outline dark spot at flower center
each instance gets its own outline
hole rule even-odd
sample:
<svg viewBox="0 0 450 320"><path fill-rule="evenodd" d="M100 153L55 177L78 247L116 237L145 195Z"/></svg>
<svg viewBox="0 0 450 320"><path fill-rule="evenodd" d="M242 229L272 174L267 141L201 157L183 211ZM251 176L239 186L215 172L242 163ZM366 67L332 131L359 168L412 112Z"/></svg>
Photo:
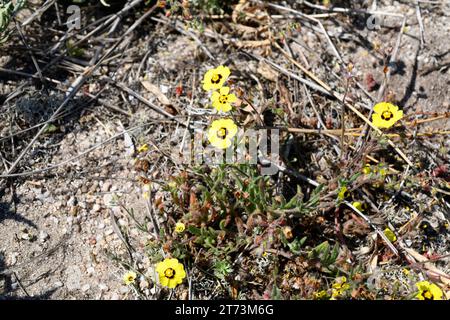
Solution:
<svg viewBox="0 0 450 320"><path fill-rule="evenodd" d="M227 135L227 133L228 133L226 128L220 128L217 132L217 137L221 139L225 139Z"/></svg>
<svg viewBox="0 0 450 320"><path fill-rule="evenodd" d="M228 97L227 95L222 95L219 97L219 101L222 105L223 104L227 103Z"/></svg>
<svg viewBox="0 0 450 320"><path fill-rule="evenodd" d="M346 198L348 198L350 196L350 192L347 190L343 193L343 197Z"/></svg>
<svg viewBox="0 0 450 320"><path fill-rule="evenodd" d="M430 291L426 290L427 291L423 291L422 296L423 296L425 300L434 300L433 294Z"/></svg>
<svg viewBox="0 0 450 320"><path fill-rule="evenodd" d="M164 273L165 277L169 278L170 279L174 278L175 274L175 270L171 268L169 268L165 270Z"/></svg>
<svg viewBox="0 0 450 320"><path fill-rule="evenodd" d="M384 120L388 120L387 121L391 119L393 116L392 112L390 111L385 111L381 114L381 118Z"/></svg>
<svg viewBox="0 0 450 320"><path fill-rule="evenodd" d="M211 81L213 84L217 84L220 83L221 79L222 79L222 75L220 74L214 74L211 79Z"/></svg>

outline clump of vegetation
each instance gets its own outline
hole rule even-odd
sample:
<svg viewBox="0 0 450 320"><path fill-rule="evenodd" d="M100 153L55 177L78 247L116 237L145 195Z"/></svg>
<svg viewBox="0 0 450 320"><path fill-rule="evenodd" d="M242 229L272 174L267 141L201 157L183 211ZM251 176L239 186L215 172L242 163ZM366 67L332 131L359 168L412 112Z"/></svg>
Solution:
<svg viewBox="0 0 450 320"><path fill-rule="evenodd" d="M64 176L71 183L82 178L129 183L130 189L118 191L109 185L90 188L82 184L72 193L88 195L82 205L69 196L58 208L69 207L67 219L75 231L94 215L101 221L101 235L79 237L121 267L115 283L137 298L180 299L311 299L315 300L380 299L442 300L449 298L449 204L448 131L437 123L450 117L448 111L426 112L417 107L427 98L421 90L413 91L417 75L417 64L410 70L413 75L400 91L403 69L398 57L407 21L379 33L370 33L365 26L353 26L373 12L363 4L346 1L272 1L164 0L152 1L69 1L38 13L49 32L40 31L34 15L22 29L14 20L27 1L0 1L0 39L12 39L1 72L9 77L1 87L0 138L1 179L0 206L7 207L2 194L13 193L29 177ZM82 4L83 27L67 30L65 5ZM27 228L14 236L37 246L49 238ZM117 154L101 151L101 159L91 159L93 168L80 161L92 152L114 141ZM78 141L78 132L95 125L107 134L104 142L96 132L90 141ZM56 165L51 159L62 143L73 144L73 155L63 156ZM30 181L37 200L49 203L40 182ZM419 23L417 39L421 40L418 52L424 48L423 27ZM105 238L118 243L117 247L107 247ZM446 62L430 72L447 70ZM405 16L388 12L391 19ZM414 7L419 17L421 3ZM178 161L182 153L187 162ZM41 5L29 4L34 9Z"/></svg>
<svg viewBox="0 0 450 320"><path fill-rule="evenodd" d="M12 1L2 1L0 3L0 43L4 42L8 39L9 33L8 28L14 16L22 9L26 6L27 2L26 0Z"/></svg>
<svg viewBox="0 0 450 320"><path fill-rule="evenodd" d="M380 293L370 287L368 279L371 275L364 272L364 264L353 260L345 240L333 241L334 236L349 238L358 243L357 238L375 230L383 257L391 258L393 253L398 256L396 233L388 226L383 231L373 224L366 215L371 209L367 202L374 206L373 202L356 189L364 186L383 198L396 182L395 171L384 164L373 165L366 163L342 174L327 184L319 184L311 180L313 187L305 196L300 182L295 183L296 192L286 196L279 192L279 182L271 176L261 175L259 165L224 163L220 164L195 166L173 177L164 188L169 198L159 199L159 214L169 216L169 221L160 230L159 244L163 249L163 255L173 257L172 261L190 266L191 277L197 269L202 275L195 276L214 278L220 283L227 297L327 299L335 300L352 298L375 299ZM238 99L225 84L230 75L229 67L220 66L206 71L202 84L204 91L212 91L211 103L218 116L231 112L237 120L235 112L240 111L233 105ZM207 132L208 142L218 150L231 148L237 140L238 127L231 118L213 120ZM383 102L374 106L373 127L390 128L404 116L395 105ZM438 286L416 284L419 289L418 298L442 299L443 295ZM407 290L401 294L397 289L391 295L411 296L411 285L407 285ZM339 222L341 214L349 217L342 227ZM259 287L272 288L255 296ZM266 278L269 270L273 273L271 279Z"/></svg>

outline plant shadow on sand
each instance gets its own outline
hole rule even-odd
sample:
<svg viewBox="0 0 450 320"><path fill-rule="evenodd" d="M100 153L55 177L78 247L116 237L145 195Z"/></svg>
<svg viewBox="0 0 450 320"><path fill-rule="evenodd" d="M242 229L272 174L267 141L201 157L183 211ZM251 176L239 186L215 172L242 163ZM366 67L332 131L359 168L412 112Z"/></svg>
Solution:
<svg viewBox="0 0 450 320"><path fill-rule="evenodd" d="M27 225L33 228L37 229L37 227L32 221L21 215L16 212L12 208L11 202L15 200L14 198L10 203L0 201L0 224L9 219L9 220L13 220ZM0 200L5 197L5 194L4 189L0 189ZM1 262L0 264L0 271L1 269Z"/></svg>

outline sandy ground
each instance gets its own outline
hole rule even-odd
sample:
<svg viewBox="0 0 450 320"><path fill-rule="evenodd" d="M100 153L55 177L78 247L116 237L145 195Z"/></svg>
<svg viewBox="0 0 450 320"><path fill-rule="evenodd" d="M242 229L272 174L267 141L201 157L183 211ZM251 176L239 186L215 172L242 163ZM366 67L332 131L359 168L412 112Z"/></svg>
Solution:
<svg viewBox="0 0 450 320"><path fill-rule="evenodd" d="M111 211L117 222L130 236L138 238L138 232L122 209L110 205L113 198L117 195L127 208L132 208L141 216L146 215L131 156L127 156L123 140L118 139L99 148L85 156L70 163L43 178L31 176L16 180L0 194L0 272L0 297L7 298L80 299L124 299L137 297L130 288L122 284L123 268L109 256L108 252L123 256L127 254L125 247L114 230L111 221ZM426 73L430 68L450 59L450 17L444 15L437 17L424 12L425 47L416 55L420 44L418 25L414 9L398 4L382 9L386 11L403 12L407 14L407 29L401 43L396 64L397 72L392 76L391 87L407 114L419 111L449 111L448 88L450 84L450 73L449 68ZM121 131L119 120L98 116L103 113L91 111L101 106L93 106L79 118L78 128L67 134L59 141L48 163L55 164L70 158ZM194 60L193 51L185 50L187 44L193 46L191 39L182 35L173 36L148 59L157 68L171 70L177 66L174 60L185 61L187 55ZM379 58L370 55L363 46L356 47L342 39L337 39L337 46L346 59L353 60L362 77L372 70L375 80L381 81ZM358 38L388 42L394 47L398 30L393 28L380 31L359 30ZM129 122L139 123L143 116L151 119L152 113L141 104ZM136 262L148 267L151 262L141 253L134 258ZM399 26L401 21L390 18L384 22ZM432 124L437 128L450 127L448 122ZM178 83L166 83L171 93ZM141 238L139 246L144 247L146 239ZM338 31L329 33L339 38ZM157 79L161 84L165 79Z"/></svg>

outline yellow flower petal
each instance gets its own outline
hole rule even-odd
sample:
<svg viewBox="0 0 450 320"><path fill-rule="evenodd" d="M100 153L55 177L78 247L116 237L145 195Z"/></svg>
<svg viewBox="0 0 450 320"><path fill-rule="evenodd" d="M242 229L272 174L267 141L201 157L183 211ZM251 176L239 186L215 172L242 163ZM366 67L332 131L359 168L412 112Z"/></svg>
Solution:
<svg viewBox="0 0 450 320"><path fill-rule="evenodd" d="M161 285L164 286L168 286L169 281L171 280L169 279L163 275L159 275L159 280Z"/></svg>
<svg viewBox="0 0 450 320"><path fill-rule="evenodd" d="M396 110L398 111L394 112L394 117L395 121L397 121L401 119L402 117L403 119L403 111L401 110Z"/></svg>
<svg viewBox="0 0 450 320"><path fill-rule="evenodd" d="M356 201L352 203L353 206L360 211L363 211L363 206L361 202L357 201Z"/></svg>
<svg viewBox="0 0 450 320"><path fill-rule="evenodd" d="M342 186L338 194L338 198L339 200L343 200L350 196L350 194L346 186Z"/></svg>
<svg viewBox="0 0 450 320"><path fill-rule="evenodd" d="M228 102L231 103L235 102L237 99L237 98L235 94L229 94L228 97Z"/></svg>
<svg viewBox="0 0 450 320"><path fill-rule="evenodd" d="M167 268L170 268L175 269L178 265L179 263L177 259L176 258L172 258L170 259L166 259L167 261L167 265L166 263Z"/></svg>
<svg viewBox="0 0 450 320"><path fill-rule="evenodd" d="M167 285L167 287L172 289L176 287L177 285L181 283L182 282L178 282L178 281L173 279L169 279Z"/></svg>
<svg viewBox="0 0 450 320"><path fill-rule="evenodd" d="M230 137L230 138L235 136L237 132L238 129L237 126L232 119L224 119L223 122L228 131L228 132L227 136Z"/></svg>
<svg viewBox="0 0 450 320"><path fill-rule="evenodd" d="M211 129L215 130L219 130L222 126L222 124L220 120L216 120L212 122L210 128Z"/></svg>
<svg viewBox="0 0 450 320"><path fill-rule="evenodd" d="M227 67L222 65L218 67L217 66L216 71L217 73L222 75L223 79L223 81L226 81L230 75L231 73L230 69Z"/></svg>
<svg viewBox="0 0 450 320"><path fill-rule="evenodd" d="M176 273L181 279L185 277L186 275L186 271L185 273L184 266L182 264L178 263L178 267L177 265L174 269Z"/></svg>
<svg viewBox="0 0 450 320"><path fill-rule="evenodd" d="M373 107L374 112L380 114L385 111L389 110L390 103L382 102L378 103Z"/></svg>
<svg viewBox="0 0 450 320"><path fill-rule="evenodd" d="M214 69L210 69L205 73L203 81L203 89L206 91L212 90L213 88L211 82L212 77L214 73Z"/></svg>
<svg viewBox="0 0 450 320"><path fill-rule="evenodd" d="M221 149L226 149L231 146L231 140L229 139L220 139L215 137L211 137L210 136L209 141L214 147Z"/></svg>
<svg viewBox="0 0 450 320"><path fill-rule="evenodd" d="M224 86L220 88L220 95L228 95L230 90L230 88L226 86Z"/></svg>
<svg viewBox="0 0 450 320"><path fill-rule="evenodd" d="M231 104L227 103L224 104L222 103L217 99L218 100L213 101L212 106L218 111L223 112L227 112L231 110L232 108Z"/></svg>
<svg viewBox="0 0 450 320"><path fill-rule="evenodd" d="M430 290L433 296L434 300L442 300L443 293L441 289L436 285L434 283L430 285Z"/></svg>
<svg viewBox="0 0 450 320"><path fill-rule="evenodd" d="M217 91L215 91L212 93L211 100L215 101L213 100L217 100L219 99L221 94Z"/></svg>
<svg viewBox="0 0 450 320"><path fill-rule="evenodd" d="M149 148L147 144L145 144L141 146L137 149L138 153L141 153L149 150Z"/></svg>
<svg viewBox="0 0 450 320"><path fill-rule="evenodd" d="M384 124L382 119L381 118L380 114L376 113L373 113L372 116L372 121L373 125L379 128L383 126Z"/></svg>
<svg viewBox="0 0 450 320"><path fill-rule="evenodd" d="M367 175L371 173L371 168L370 164L367 164L363 167L362 172L366 175Z"/></svg>
<svg viewBox="0 0 450 320"><path fill-rule="evenodd" d="M159 273L163 273L166 268L165 265L164 260L163 262L159 262L156 266L156 272Z"/></svg>
<svg viewBox="0 0 450 320"><path fill-rule="evenodd" d="M397 238L395 234L391 229L387 228L384 231L385 236L392 242L394 242L398 239Z"/></svg>
<svg viewBox="0 0 450 320"><path fill-rule="evenodd" d="M392 112L395 112L399 110L398 106L395 105L390 103L386 103L388 110Z"/></svg>

